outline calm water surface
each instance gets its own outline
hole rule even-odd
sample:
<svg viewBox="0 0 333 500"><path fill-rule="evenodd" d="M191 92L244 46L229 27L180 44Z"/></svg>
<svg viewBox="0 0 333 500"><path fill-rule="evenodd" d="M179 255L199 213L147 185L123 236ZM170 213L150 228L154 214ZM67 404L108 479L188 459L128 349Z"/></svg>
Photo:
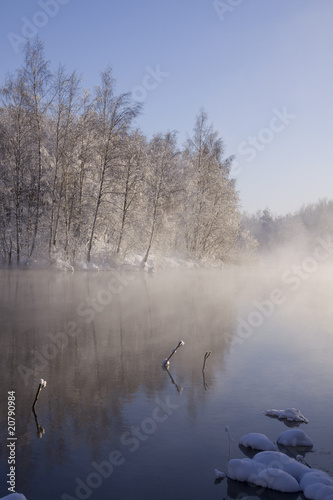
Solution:
<svg viewBox="0 0 333 500"><path fill-rule="evenodd" d="M124 499L162 500L243 498L294 499L303 497L265 491L226 479L215 485L214 468L227 472L228 458L245 457L238 445L239 438L247 432L264 432L273 442L287 427L283 422L264 416L265 409L299 408L310 422L300 426L313 440L314 448L304 456L312 467L325 469L333 476L332 393L333 314L329 300L332 296L332 281L326 270L319 270L293 289L290 283L284 283L278 270L263 271L261 277L256 270L227 270L218 271L195 270L162 272L152 276L135 273L67 273L43 271L1 271L1 280L1 471L0 496L7 495L7 391L16 391L16 491L24 493L29 500ZM161 368L161 361L168 356L181 338L186 344L172 357L169 371ZM48 381L37 402L35 415L31 410L40 377ZM204 354L212 351L202 372ZM230 443L225 428L227 424L229 428ZM275 304L271 297L280 298Z"/></svg>

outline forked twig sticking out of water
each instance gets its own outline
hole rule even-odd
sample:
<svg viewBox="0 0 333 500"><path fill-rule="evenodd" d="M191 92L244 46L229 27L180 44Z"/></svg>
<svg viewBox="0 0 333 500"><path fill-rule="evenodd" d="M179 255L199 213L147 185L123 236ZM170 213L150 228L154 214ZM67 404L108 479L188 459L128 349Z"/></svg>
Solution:
<svg viewBox="0 0 333 500"><path fill-rule="evenodd" d="M175 353L179 347L185 344L183 340L180 340L177 346L172 351L168 358L164 359L162 362L162 366L166 366L165 367L169 366L169 361L170 359Z"/></svg>
<svg viewBox="0 0 333 500"><path fill-rule="evenodd" d="M32 408L34 410L41 391L46 386L47 382L45 380L41 379L39 382L39 384L35 398Z"/></svg>
<svg viewBox="0 0 333 500"><path fill-rule="evenodd" d="M204 356L204 361L202 369L203 372L205 369L206 362L211 353L211 351L207 351Z"/></svg>

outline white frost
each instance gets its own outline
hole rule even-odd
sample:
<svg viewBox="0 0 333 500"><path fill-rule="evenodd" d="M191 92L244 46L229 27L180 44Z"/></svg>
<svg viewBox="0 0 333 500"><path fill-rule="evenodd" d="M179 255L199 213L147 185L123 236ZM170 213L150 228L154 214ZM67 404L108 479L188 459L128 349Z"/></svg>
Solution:
<svg viewBox="0 0 333 500"><path fill-rule="evenodd" d="M289 421L292 421L308 423L309 421L306 417L302 415L299 409L291 408L289 408L285 410L277 410L273 409L265 411L265 415L277 417L279 419L285 419Z"/></svg>
<svg viewBox="0 0 333 500"><path fill-rule="evenodd" d="M301 446L312 447L313 443L309 436L303 431L299 429L291 429L286 431L285 431L280 434L277 439L277 443L282 445L289 446Z"/></svg>
<svg viewBox="0 0 333 500"><path fill-rule="evenodd" d="M248 433L239 440L239 444L245 447L249 447L253 449L265 451L272 451L276 450L276 445L265 435L261 433Z"/></svg>

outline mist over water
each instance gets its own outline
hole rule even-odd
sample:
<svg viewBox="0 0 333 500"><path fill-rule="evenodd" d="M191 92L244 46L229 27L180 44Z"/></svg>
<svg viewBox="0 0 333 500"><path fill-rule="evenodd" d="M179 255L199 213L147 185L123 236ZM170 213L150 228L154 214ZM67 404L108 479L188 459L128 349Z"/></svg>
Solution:
<svg viewBox="0 0 333 500"><path fill-rule="evenodd" d="M286 427L284 423L267 417L262 412L267 409L299 408L310 422L301 427L314 441L314 449L305 455L309 465L333 473L333 439L330 431L333 409L331 386L333 372L331 357L333 344L331 299L333 289L332 270L326 261L314 263L303 256L300 260L288 259L277 267L276 263L266 267L158 271L155 275L132 272L88 272L66 273L50 271L1 271L2 385L1 412L6 415L6 391L16 390L17 491L23 492L29 499L91 498L135 499L140 498L223 498L228 492L230 499L250 491L243 485L226 480L214 485L214 468L226 471L228 458L244 457L237 444L240 437L247 432L264 432L273 442ZM40 378L48 380L36 406L37 421L31 409ZM185 342L171 359L168 372L160 365L180 340ZM7 473L7 451L1 446L1 472ZM1 428L1 443L6 443L7 429L4 423ZM233 439L229 456L226 424ZM45 431L40 439L37 435L37 422ZM203 373L204 354L211 351ZM0 496L8 493L2 482Z"/></svg>

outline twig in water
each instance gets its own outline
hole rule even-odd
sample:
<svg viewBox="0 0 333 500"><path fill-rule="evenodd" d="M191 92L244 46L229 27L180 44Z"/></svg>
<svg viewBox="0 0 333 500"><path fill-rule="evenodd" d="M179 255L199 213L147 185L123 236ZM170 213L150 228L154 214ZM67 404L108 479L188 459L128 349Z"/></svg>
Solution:
<svg viewBox="0 0 333 500"><path fill-rule="evenodd" d="M39 384L35 398L32 408L34 410L36 404L40 394L41 390L46 387L47 382L45 380L41 379L39 382Z"/></svg>
<svg viewBox="0 0 333 500"><path fill-rule="evenodd" d="M209 351L205 353L204 357L204 361L202 369L203 372L205 369L206 362L211 353L211 351Z"/></svg>
<svg viewBox="0 0 333 500"><path fill-rule="evenodd" d="M169 361L170 359L180 346L184 345L185 344L183 340L180 340L177 346L172 351L168 358L164 359L162 362L162 366L168 367L167 366L169 365Z"/></svg>

